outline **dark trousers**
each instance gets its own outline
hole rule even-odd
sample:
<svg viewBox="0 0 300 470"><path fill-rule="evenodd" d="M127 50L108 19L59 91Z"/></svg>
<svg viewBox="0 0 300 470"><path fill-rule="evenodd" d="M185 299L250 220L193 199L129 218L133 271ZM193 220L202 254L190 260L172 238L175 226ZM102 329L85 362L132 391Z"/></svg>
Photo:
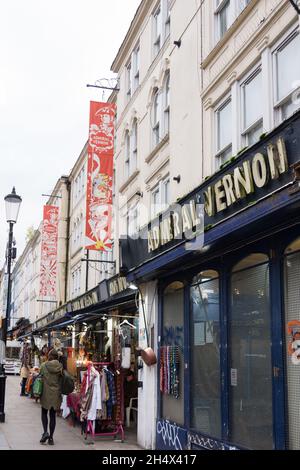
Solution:
<svg viewBox="0 0 300 470"><path fill-rule="evenodd" d="M26 378L22 378L21 385L21 395L26 395L26 388L25 390L27 380Z"/></svg>
<svg viewBox="0 0 300 470"><path fill-rule="evenodd" d="M53 437L56 425L56 412L52 407L50 410L48 410L42 407L41 412L42 412L41 416L44 433L48 433L48 411L49 411L50 419L50 425L49 429L50 433L50 437Z"/></svg>

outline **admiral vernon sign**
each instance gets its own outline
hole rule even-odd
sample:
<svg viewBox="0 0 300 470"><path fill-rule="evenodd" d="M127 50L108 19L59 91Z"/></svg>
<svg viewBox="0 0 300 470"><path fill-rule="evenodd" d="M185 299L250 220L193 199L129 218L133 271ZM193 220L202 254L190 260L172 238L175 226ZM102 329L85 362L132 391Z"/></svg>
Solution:
<svg viewBox="0 0 300 470"><path fill-rule="evenodd" d="M185 204L173 205L169 211L163 216L159 224L154 223L150 230L148 230L148 252L150 253L173 240L184 239L192 239L204 229L204 218L202 208L204 207L205 214L211 218L250 195L255 193L257 189L266 187L270 180L278 180L282 174L287 172L289 168L285 143L283 138L279 138L275 144L271 143L267 146L266 156L262 153L256 153L252 159L245 160L241 166L237 166L230 172L225 174L215 183L204 190L204 204L198 203L194 199Z"/></svg>
<svg viewBox="0 0 300 470"><path fill-rule="evenodd" d="M206 231L269 197L271 203L271 196L294 181L294 174L291 167L300 160L300 113L297 113L262 140L233 159L223 168L210 177L197 188L141 230L137 239L128 238L121 240L122 258L122 265L130 270L140 265L165 251L197 236L202 232L204 239Z"/></svg>

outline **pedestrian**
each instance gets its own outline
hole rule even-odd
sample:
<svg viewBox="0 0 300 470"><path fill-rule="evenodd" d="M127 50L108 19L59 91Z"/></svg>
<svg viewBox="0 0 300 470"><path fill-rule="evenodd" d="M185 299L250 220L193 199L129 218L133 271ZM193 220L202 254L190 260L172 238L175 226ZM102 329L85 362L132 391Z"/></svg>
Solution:
<svg viewBox="0 0 300 470"><path fill-rule="evenodd" d="M26 385L29 375L29 367L25 364L24 363L21 367L20 375L21 379L21 384L20 382L21 387L21 391L20 396L27 396L26 389Z"/></svg>
<svg viewBox="0 0 300 470"><path fill-rule="evenodd" d="M53 437L56 425L56 411L60 410L62 400L61 383L63 367L59 360L58 352L53 348L48 355L48 361L41 365L40 375L43 377L43 389L41 399L41 415L43 428L44 432L40 441L41 445L48 441L48 445L54 445ZM48 411L50 418L50 424L49 429L50 433L48 433Z"/></svg>
<svg viewBox="0 0 300 470"><path fill-rule="evenodd" d="M26 396L26 384L29 377L31 364L31 350L27 341L25 341L23 345L22 351L21 354L21 368L20 373L21 381L20 386L21 384L21 391L20 396Z"/></svg>

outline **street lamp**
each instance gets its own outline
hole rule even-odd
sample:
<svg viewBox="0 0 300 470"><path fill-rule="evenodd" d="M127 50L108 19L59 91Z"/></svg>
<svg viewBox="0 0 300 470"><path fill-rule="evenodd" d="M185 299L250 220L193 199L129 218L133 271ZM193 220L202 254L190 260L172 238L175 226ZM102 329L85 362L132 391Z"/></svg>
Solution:
<svg viewBox="0 0 300 470"><path fill-rule="evenodd" d="M300 14L300 4L299 0L289 0L291 4L294 8L298 14L299 16Z"/></svg>
<svg viewBox="0 0 300 470"><path fill-rule="evenodd" d="M5 406L5 390L6 378L4 366L4 362L7 336L7 329L9 325L10 317L11 291L11 266L13 246L13 227L17 220L21 203L22 201L21 197L17 195L14 186L12 192L4 198L6 211L6 219L9 225L9 237L7 249L7 288L6 311L6 317L2 323L0 351L1 368L0 373L0 422L4 423L5 419L4 404Z"/></svg>

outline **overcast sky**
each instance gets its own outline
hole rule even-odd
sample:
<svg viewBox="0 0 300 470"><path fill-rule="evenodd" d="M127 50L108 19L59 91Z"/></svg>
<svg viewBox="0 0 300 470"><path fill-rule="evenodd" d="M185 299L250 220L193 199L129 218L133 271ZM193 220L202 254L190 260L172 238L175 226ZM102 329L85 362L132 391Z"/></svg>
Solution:
<svg viewBox="0 0 300 470"><path fill-rule="evenodd" d="M50 192L61 175L68 174L84 146L88 136L89 100L103 100L102 91L85 87L87 83L93 84L97 79L113 77L110 66L129 27L140 1L134 0L0 0L0 192L0 268L3 264L7 237L7 227L3 197L14 187L23 200L15 233L19 256L24 248L26 229L32 225L37 228L42 217L42 207L46 200L41 194Z"/></svg>

